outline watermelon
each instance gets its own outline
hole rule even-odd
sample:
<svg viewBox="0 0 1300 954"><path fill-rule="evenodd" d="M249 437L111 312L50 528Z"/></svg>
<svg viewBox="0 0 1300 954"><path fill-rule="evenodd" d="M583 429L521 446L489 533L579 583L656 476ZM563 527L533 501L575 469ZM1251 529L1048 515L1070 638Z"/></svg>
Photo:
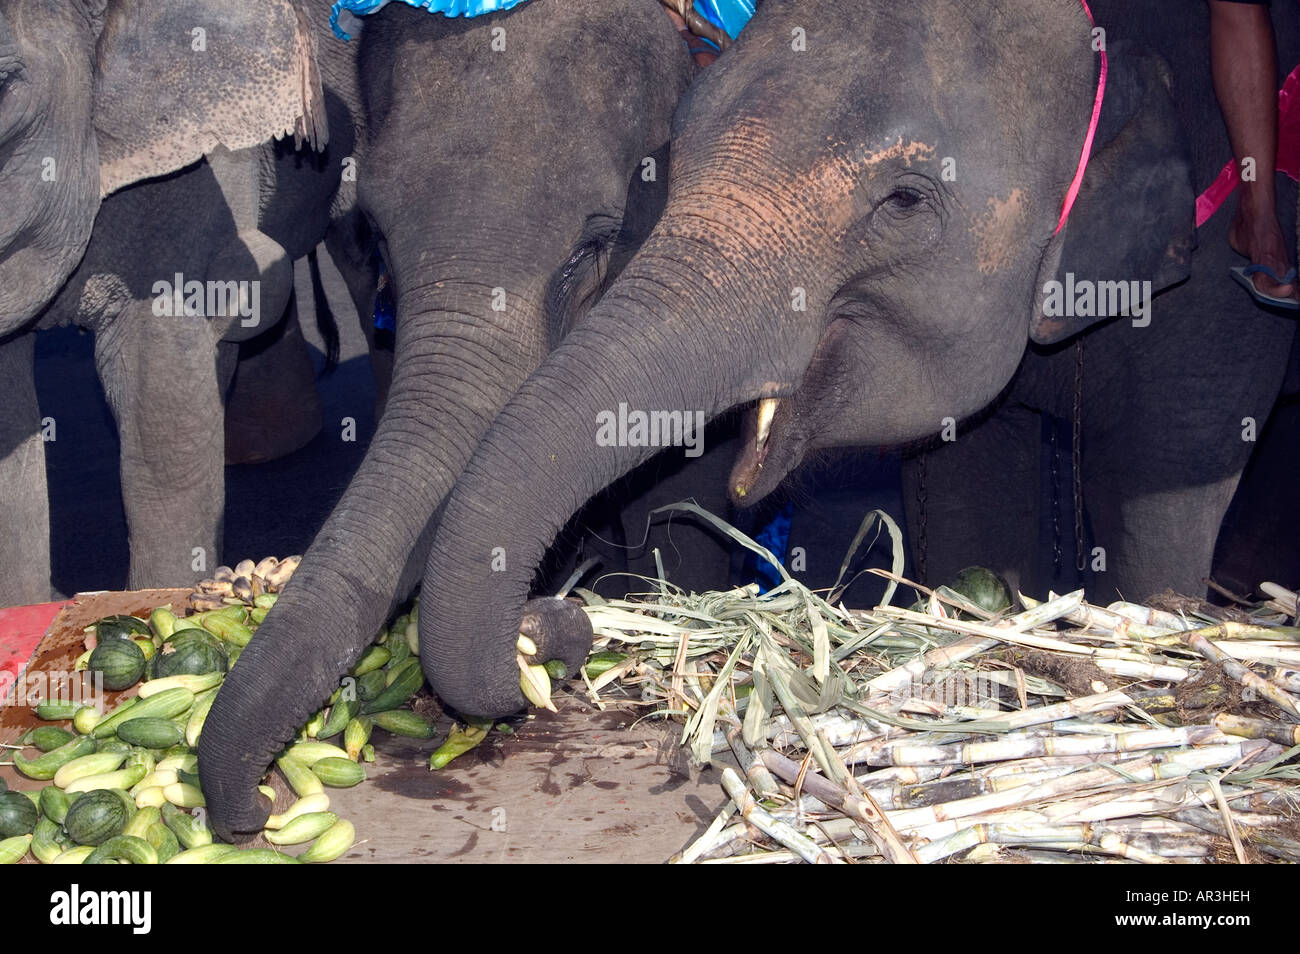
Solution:
<svg viewBox="0 0 1300 954"><path fill-rule="evenodd" d="M992 570L977 565L961 570L953 581L947 584L948 588L962 595L976 605L990 613L997 613L1010 607L1014 600L1009 586L1003 578Z"/></svg>
<svg viewBox="0 0 1300 954"><path fill-rule="evenodd" d="M39 813L36 806L28 796L19 791L7 791L0 795L0 839L29 834L33 832L39 817Z"/></svg>
<svg viewBox="0 0 1300 954"><path fill-rule="evenodd" d="M90 656L88 663L88 669L93 672L103 673L103 687L112 691L120 691L136 684L145 673L146 661L143 651L129 638L118 639L114 638L100 641Z"/></svg>
<svg viewBox="0 0 1300 954"><path fill-rule="evenodd" d="M122 833L130 819L130 813L122 797L112 789L101 789L83 793L71 804L64 821L64 827L70 837L79 845L97 846Z"/></svg>
<svg viewBox="0 0 1300 954"><path fill-rule="evenodd" d="M152 635L148 625L145 621L136 617L127 615L111 615L98 620L94 625L96 640L101 643L107 640L116 638L127 639L135 635Z"/></svg>
<svg viewBox="0 0 1300 954"><path fill-rule="evenodd" d="M228 668L228 655L220 639L202 630L185 630L167 643L164 651L157 654L153 661L153 678L161 678L184 674L200 675L212 672L225 673Z"/></svg>

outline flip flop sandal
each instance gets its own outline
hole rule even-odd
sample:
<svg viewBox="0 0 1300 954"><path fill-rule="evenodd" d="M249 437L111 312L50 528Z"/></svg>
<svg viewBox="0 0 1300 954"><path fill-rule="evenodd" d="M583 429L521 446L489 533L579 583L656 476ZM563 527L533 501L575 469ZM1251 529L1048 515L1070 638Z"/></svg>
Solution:
<svg viewBox="0 0 1300 954"><path fill-rule="evenodd" d="M1238 266L1230 269L1230 273L1234 280L1249 292L1258 304L1287 310L1300 311L1300 301L1295 298L1285 298L1269 295L1259 290L1253 281L1254 274L1264 274L1279 285L1294 284L1297 279L1297 269L1291 268L1280 278L1269 266L1255 264L1247 266Z"/></svg>

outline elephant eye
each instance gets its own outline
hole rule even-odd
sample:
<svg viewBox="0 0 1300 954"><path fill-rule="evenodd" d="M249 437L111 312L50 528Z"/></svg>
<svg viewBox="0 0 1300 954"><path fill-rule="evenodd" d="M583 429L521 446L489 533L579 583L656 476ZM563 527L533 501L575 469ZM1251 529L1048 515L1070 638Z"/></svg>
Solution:
<svg viewBox="0 0 1300 954"><path fill-rule="evenodd" d="M896 209L903 211L911 210L926 200L924 194L915 189L904 187L900 187L888 195L885 202Z"/></svg>

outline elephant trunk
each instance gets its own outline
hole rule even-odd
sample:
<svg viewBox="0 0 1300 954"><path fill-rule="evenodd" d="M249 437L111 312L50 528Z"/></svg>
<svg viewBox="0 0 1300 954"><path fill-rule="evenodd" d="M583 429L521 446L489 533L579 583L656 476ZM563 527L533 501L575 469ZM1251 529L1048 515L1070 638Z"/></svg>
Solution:
<svg viewBox="0 0 1300 954"><path fill-rule="evenodd" d="M425 559L434 515L491 419L491 411L505 403L537 359L518 338L526 303L511 300L503 312L468 313L466 304L483 298L481 280L421 281L399 297L397 358L389 404L361 467L268 616L232 670L208 718L199 746L200 771L213 829L223 837L262 829L269 807L259 802L256 786L273 758L339 685L339 681L378 632L393 608L411 593ZM466 275L473 270L464 256L447 258L456 265L440 267L432 253L422 274ZM474 334L464 333L471 316Z"/></svg>
<svg viewBox="0 0 1300 954"><path fill-rule="evenodd" d="M425 571L420 619L420 657L432 686L446 704L470 716L497 717L524 706L515 651L525 602L537 566L558 531L586 500L671 442L664 423L681 419L684 433L738 403L782 392L791 385L805 347L793 341L777 344L790 328L778 320L747 320L752 314L776 319L771 302L760 302L753 290L771 287L713 246L663 233L662 224L611 291L535 372L494 421L449 497ZM775 367L770 355L788 355L792 368L784 372ZM637 431L638 421L659 421L658 441L653 428Z"/></svg>

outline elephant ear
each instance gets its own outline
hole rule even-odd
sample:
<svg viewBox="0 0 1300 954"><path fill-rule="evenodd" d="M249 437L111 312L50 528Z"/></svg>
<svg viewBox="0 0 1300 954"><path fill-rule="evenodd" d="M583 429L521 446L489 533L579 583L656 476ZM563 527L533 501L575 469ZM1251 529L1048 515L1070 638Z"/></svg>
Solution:
<svg viewBox="0 0 1300 954"><path fill-rule="evenodd" d="M1171 95L1169 67L1156 54L1116 42L1109 50L1110 70L1094 148L1079 194L1064 227L1052 238L1040 262L1030 334L1035 343L1053 344L1110 315L1064 317L1056 306L1073 282L1150 282L1152 294L1188 278L1195 244L1195 194L1190 157Z"/></svg>
<svg viewBox="0 0 1300 954"><path fill-rule="evenodd" d="M289 134L316 150L324 147L328 134L313 32L307 14L292 0L260 0L254 3L233 3L228 0L191 0L181 3L124 0L109 4L98 43L94 119L100 159L100 197L134 182L184 168L219 146L237 151Z"/></svg>

